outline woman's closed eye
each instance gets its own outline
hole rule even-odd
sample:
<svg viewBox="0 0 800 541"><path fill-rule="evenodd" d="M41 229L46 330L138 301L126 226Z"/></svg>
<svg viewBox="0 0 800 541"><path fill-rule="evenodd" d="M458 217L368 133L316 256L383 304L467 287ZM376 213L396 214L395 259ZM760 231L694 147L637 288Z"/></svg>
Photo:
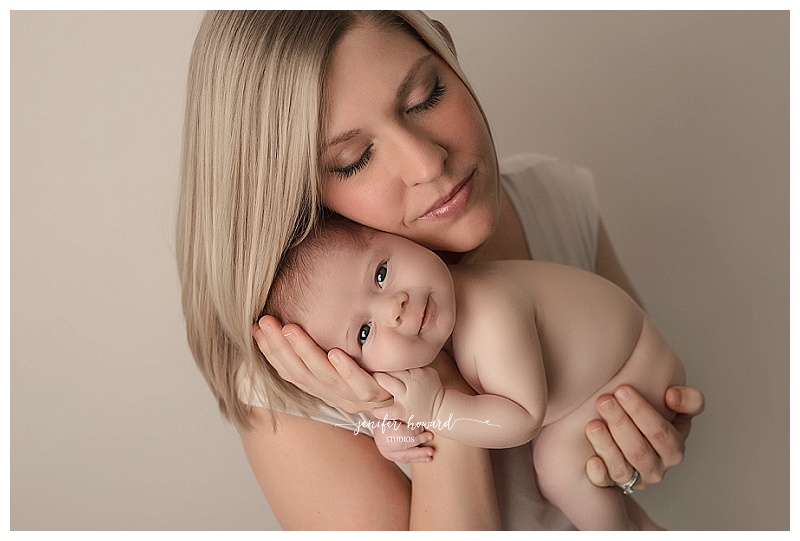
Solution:
<svg viewBox="0 0 800 541"><path fill-rule="evenodd" d="M434 82L433 88L427 98L423 102L408 108L407 113L412 114L424 112L433 108L439 103L446 89L445 85L441 83L439 77L437 76Z"/></svg>
<svg viewBox="0 0 800 541"><path fill-rule="evenodd" d="M432 90L424 101L411 107L406 110L406 114L420 114L432 109L439 104L446 89L445 85L441 83L439 77L435 77ZM373 144L369 144L357 160L350 164L345 166L331 168L330 172L334 173L342 179L346 179L354 175L363 169L369 162L372 156L373 150Z"/></svg>
<svg viewBox="0 0 800 541"><path fill-rule="evenodd" d="M346 166L334 168L330 171L336 174L341 178L345 179L355 174L365 167L371 158L373 146L371 143L356 161Z"/></svg>

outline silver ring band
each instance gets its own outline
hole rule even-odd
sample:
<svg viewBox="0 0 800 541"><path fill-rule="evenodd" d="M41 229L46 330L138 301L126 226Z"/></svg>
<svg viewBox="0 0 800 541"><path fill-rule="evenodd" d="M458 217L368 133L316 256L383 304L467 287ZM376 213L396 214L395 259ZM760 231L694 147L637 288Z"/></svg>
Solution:
<svg viewBox="0 0 800 541"><path fill-rule="evenodd" d="M621 484L617 484L618 487L622 489L624 495L629 495L633 493L633 488L640 479L640 473L634 468L633 475L630 480L625 483Z"/></svg>

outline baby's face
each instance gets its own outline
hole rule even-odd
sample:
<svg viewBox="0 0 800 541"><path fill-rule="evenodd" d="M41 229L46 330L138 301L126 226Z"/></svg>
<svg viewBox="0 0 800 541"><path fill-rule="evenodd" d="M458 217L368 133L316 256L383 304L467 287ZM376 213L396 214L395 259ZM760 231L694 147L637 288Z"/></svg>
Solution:
<svg viewBox="0 0 800 541"><path fill-rule="evenodd" d="M350 245L333 248L315 265L310 281L309 308L298 322L323 349L341 348L369 372L403 370L427 365L435 358L451 334L455 323L455 296L452 278L446 265L431 251L402 237L378 232L364 250Z"/></svg>

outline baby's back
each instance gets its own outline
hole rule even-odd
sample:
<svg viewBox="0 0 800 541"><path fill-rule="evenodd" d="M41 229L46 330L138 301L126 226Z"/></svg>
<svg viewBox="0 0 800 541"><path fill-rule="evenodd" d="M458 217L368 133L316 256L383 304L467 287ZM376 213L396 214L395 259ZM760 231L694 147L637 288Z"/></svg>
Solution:
<svg viewBox="0 0 800 541"><path fill-rule="evenodd" d="M619 287L599 276L585 271L557 264L534 261L501 261L468 266L454 271L457 287L479 288L492 291L497 301L508 304L510 317L524 317L530 321L531 331L538 334L547 380L547 411L544 424L551 424L602 391L610 382L631 384L638 390L643 388L639 380L649 380L653 385L651 401L663 402L663 388L682 376L683 372L677 357L659 335L639 306ZM460 308L456 325L462 315Z"/></svg>

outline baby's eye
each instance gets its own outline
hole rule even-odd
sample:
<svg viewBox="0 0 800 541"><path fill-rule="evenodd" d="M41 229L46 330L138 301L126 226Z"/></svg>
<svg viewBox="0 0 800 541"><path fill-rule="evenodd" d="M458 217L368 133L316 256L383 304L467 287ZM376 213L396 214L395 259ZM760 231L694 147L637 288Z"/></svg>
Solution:
<svg viewBox="0 0 800 541"><path fill-rule="evenodd" d="M371 324L363 324L358 333L358 341L359 345L363 345L367 339L370 333L371 329Z"/></svg>
<svg viewBox="0 0 800 541"><path fill-rule="evenodd" d="M379 287L383 287L384 282L386 278L388 272L388 268L386 263L382 263L378 268L376 272L376 282Z"/></svg>

